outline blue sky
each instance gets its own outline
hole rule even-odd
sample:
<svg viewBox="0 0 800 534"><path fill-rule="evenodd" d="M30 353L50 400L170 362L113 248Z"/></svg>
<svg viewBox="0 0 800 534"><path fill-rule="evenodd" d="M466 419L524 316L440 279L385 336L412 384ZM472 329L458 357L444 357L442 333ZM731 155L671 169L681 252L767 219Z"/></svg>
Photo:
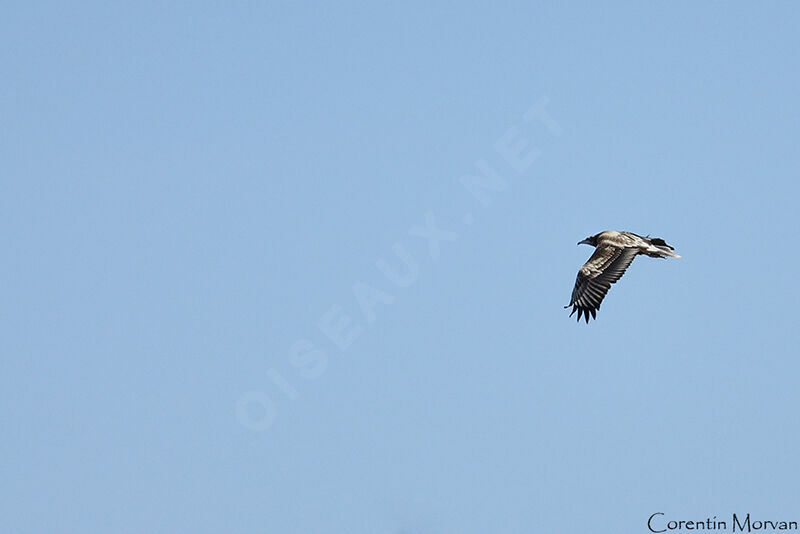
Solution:
<svg viewBox="0 0 800 534"><path fill-rule="evenodd" d="M0 135L2 239L0 507L4 533L138 532L327 533L646 532L647 516L663 511L669 519L729 518L731 513L798 520L798 394L796 250L800 123L799 7L791 3L509 3L288 5L255 2L139 4L13 2L0 20ZM577 325L565 309L577 270L592 250L575 242L608 228L664 237L684 258L665 262L641 257L611 291L595 323ZM463 184L481 165L497 175L480 202ZM530 158L515 165L502 146Z"/></svg>

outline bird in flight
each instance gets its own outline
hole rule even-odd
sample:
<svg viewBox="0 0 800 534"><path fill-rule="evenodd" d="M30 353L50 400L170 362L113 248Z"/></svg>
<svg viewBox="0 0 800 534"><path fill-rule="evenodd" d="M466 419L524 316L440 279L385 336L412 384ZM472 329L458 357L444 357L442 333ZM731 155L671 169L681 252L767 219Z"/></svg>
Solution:
<svg viewBox="0 0 800 534"><path fill-rule="evenodd" d="M674 248L660 238L643 237L630 232L605 231L580 241L577 245L588 244L595 247L594 253L578 272L570 303L565 308L573 307L570 317L577 311L579 322L583 315L587 324L589 321L589 315L596 319L596 313L611 286L620 279L637 255L645 255L657 258L678 258L682 257L673 252Z"/></svg>

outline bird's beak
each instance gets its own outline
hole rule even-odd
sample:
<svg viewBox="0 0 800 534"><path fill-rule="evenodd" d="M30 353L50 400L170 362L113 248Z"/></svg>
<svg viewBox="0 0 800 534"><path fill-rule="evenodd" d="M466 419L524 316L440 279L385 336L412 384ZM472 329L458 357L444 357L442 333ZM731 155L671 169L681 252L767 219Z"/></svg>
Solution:
<svg viewBox="0 0 800 534"><path fill-rule="evenodd" d="M589 238L587 238L577 243L577 245L586 244L591 244Z"/></svg>

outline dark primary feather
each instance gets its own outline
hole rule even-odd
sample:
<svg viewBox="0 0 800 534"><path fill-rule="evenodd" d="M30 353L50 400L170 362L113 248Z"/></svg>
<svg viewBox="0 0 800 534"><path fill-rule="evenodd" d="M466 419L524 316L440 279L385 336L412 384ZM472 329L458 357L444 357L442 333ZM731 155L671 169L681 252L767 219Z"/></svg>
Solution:
<svg viewBox="0 0 800 534"><path fill-rule="evenodd" d="M583 316L588 324L590 313L592 318L596 318L596 313L612 284L620 279L632 262L638 252L638 247L617 247L600 244L590 258L579 271L577 277L569 306L573 307L570 317L577 311L578 315L578 322Z"/></svg>

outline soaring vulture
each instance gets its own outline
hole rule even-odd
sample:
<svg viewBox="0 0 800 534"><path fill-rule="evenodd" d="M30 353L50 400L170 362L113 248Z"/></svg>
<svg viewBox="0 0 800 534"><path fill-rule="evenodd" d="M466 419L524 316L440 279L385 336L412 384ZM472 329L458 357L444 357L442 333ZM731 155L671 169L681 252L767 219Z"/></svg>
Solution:
<svg viewBox="0 0 800 534"><path fill-rule="evenodd" d="M577 311L579 322L583 315L587 324L590 316L596 319L596 313L612 284L621 278L636 256L642 254L657 258L680 258L663 239L657 238L643 237L630 232L605 231L580 241L577 245L588 244L596 247L592 256L579 270L570 303L564 308L573 307L570 317Z"/></svg>

